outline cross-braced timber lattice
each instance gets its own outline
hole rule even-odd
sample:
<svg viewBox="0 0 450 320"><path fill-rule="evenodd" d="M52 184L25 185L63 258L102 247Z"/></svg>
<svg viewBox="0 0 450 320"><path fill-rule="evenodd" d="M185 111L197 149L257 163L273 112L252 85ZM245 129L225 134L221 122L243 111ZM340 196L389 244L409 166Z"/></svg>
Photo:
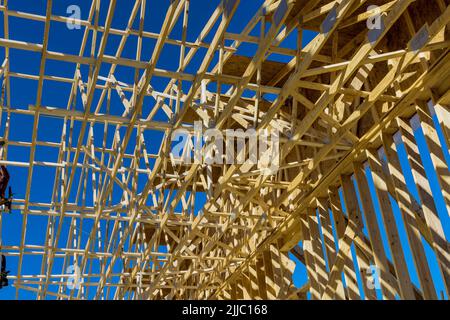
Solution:
<svg viewBox="0 0 450 320"><path fill-rule="evenodd" d="M26 1L4 0L0 4L2 18L0 134L6 142L0 153L0 164L8 167L15 194L12 213L0 213L0 250L8 260L11 282L17 299L24 291L39 299L439 299L450 295L450 254L447 229L450 210L450 181L448 148L450 144L450 0L251 0L209 0L205 9L201 0L103 0L79 1L86 7L79 20L61 13L59 1L40 1L41 12L27 11ZM274 175L263 175L256 166L244 169L242 164L174 163L170 158L171 136L176 129L192 130L194 121L201 121L204 128L264 130L271 127L280 131L280 168ZM61 46L55 29L68 36L78 33L75 49ZM306 269L307 279L301 286L294 286L295 267ZM201 30L191 31L190 20L203 20ZM380 18L381 28L369 28L368 20ZM377 288L371 287L371 271L377 271ZM68 23L79 26L78 31L70 30ZM160 23L156 28L149 21Z"/></svg>

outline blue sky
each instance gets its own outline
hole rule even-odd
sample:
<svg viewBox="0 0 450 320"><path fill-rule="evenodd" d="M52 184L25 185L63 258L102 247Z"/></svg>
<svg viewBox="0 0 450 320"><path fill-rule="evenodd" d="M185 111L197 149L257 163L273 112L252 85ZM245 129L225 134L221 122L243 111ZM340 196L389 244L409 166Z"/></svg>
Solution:
<svg viewBox="0 0 450 320"><path fill-rule="evenodd" d="M77 55L84 30L70 30L61 22L52 22L50 28L50 40L48 50ZM427 174L429 178L437 208L448 240L450 233L450 221L420 129L416 135ZM11 39L35 43L42 43L45 23L9 17L9 34ZM219 1L191 0L191 4L187 40L194 41L216 7ZM36 202L50 202L54 180L55 170L35 165L30 200ZM36 103L37 81L11 78L11 107L25 109ZM43 106L66 108L70 90L70 85L45 80L42 101ZM11 49L11 71L39 75L40 54ZM22 215L17 210L11 215L3 215L2 241L4 245L19 245L22 222ZM159 32L169 1L153 1L149 0L147 6L145 25L145 31ZM33 117L13 114L11 120L11 130L9 138L14 141L31 141ZM237 33L241 31L263 1L242 1L227 31ZM64 121L41 116L38 131L38 141L59 142ZM26 243L40 245L44 243L47 217L29 215ZM33 0L9 0L9 9L45 16L45 2ZM24 199L28 168L10 167L11 183L17 198ZM179 50L177 46L166 45L156 67L174 71L178 68ZM113 21L113 28L125 29L134 1L118 0ZM70 78L74 75L75 64L50 60L46 61L46 74ZM394 203L394 211L408 265L414 283L419 286L398 208ZM41 261L40 256L24 255L22 274L40 274ZM424 242L435 284L439 292L444 290L433 251ZM24 162L29 162L29 148L9 145L8 160ZM420 203L411 175L404 151L401 147L399 153L408 188ZM59 149L48 147L37 147L36 160L56 162ZM150 153L158 153L162 132L151 131L144 133ZM124 83L133 83L134 70L118 66L114 76ZM74 0L58 0L53 3L52 14L66 16L67 6L74 4ZM141 60L149 61L156 41L152 39L144 39ZM299 287L306 282L306 269L298 262L294 277L294 284ZM129 37L122 56L131 59L135 58L136 37ZM110 35L106 47L106 55L114 55L121 36ZM194 74L202 60L206 49L201 49L185 71ZM123 107L117 95L113 92L110 114L122 115ZM169 79L154 77L151 83L156 90L163 91ZM236 54L252 56L255 51L256 45L244 44ZM81 9L82 19L87 19L91 1L83 0L77 2ZM0 291L0 299L14 299L15 289L11 286ZM281 45L287 48L295 48L297 36L295 30ZM70 224L67 217L63 224L60 248L65 245ZM18 257L8 257L8 268L14 276L17 271ZM92 220L84 219L82 241L86 241L92 224ZM169 38L181 39L181 18ZM104 24L109 1L102 1L100 23ZM19 299L34 299L36 294L20 289ZM144 116L148 115L155 101L146 97L144 111ZM273 54L269 59L288 63L290 57ZM62 271L62 258L55 259L54 274ZM315 36L313 32L305 31L303 38L303 46ZM94 137L102 137L103 126L94 125ZM196 211L205 200L205 194L198 194ZM107 77L110 65L105 64L100 71L100 75ZM168 121L166 115L159 111L154 119L161 121ZM88 66L82 66L81 71L84 81L87 82ZM0 135L4 135L6 116L2 116ZM391 259L384 230L383 239L389 259ZM139 182L139 190L142 190L146 176L142 175ZM78 137L80 127L77 123L74 128L74 137ZM217 24L205 41L210 42L217 27ZM92 108L97 105L100 94L96 92ZM77 99L76 110L82 110L81 99ZM448 148L444 148L447 163L450 163ZM76 186L70 196L70 202L75 200ZM107 138L109 146L113 138L111 129ZM113 197L120 200L121 194L115 190ZM369 177L369 185L373 195L375 189ZM375 207L380 222L382 221L379 207ZM4 48L0 48L0 57L3 62ZM183 86L184 92L190 88L187 81ZM250 34L258 36L259 26ZM121 267L120 260L114 269L118 272ZM87 193L87 201L92 201L92 194ZM0 34L4 35L3 24L0 24ZM100 138L95 141L95 145L101 146ZM99 112L106 112L105 103ZM106 225L101 226L102 233L106 231ZM93 264L93 270L98 270L98 264ZM133 28L138 29L137 18ZM440 140L445 142L439 129ZM126 151L132 151L132 143ZM89 57L89 49L84 55ZM94 293L91 289L89 297ZM5 18L1 12L0 17Z"/></svg>

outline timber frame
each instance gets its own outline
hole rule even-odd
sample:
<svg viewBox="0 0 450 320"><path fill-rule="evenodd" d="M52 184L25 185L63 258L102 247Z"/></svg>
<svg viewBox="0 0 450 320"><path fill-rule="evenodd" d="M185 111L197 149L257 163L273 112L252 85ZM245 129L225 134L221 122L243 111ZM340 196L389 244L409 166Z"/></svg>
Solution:
<svg viewBox="0 0 450 320"><path fill-rule="evenodd" d="M189 10L194 0L168 0L164 12L154 13L151 0L135 0L126 27L116 27L114 17L124 0L91 0L88 17L76 20L52 13L54 1L46 0L45 15L13 9L15 0L2 0L0 6L3 22L1 80L0 133L7 142L0 155L0 165L27 170L20 198L14 199L12 215L19 215L22 221L16 244L1 239L9 230L7 213L0 214L0 252L18 261L9 278L17 290L33 292L37 299L218 299L442 299L432 279L440 277L446 295L450 297L450 249L440 217L450 214L450 180L448 150L450 143L450 0L255 0L253 16L237 34L229 29L244 0L214 0L218 4L194 42L189 40L188 20L204 13ZM276 128L281 132L281 163L276 175L264 175L255 167L245 169L239 164L175 164L170 159L171 135L177 128L191 130L195 121L202 121L204 128L262 130ZM67 21L79 24L83 33L78 55L52 50L51 28L66 28ZM11 38L10 19L43 25L42 42L26 42ZM40 55L38 72L13 70L12 63L20 51ZM44 89L49 82L69 87L66 105L45 105L45 95L64 95ZM14 83L19 79L30 85L21 89L35 93L35 102L27 106L14 104ZM39 137L43 118L62 123L51 142ZM54 179L48 198L34 199L32 193L42 179ZM20 126L19 117L29 119L30 137L21 140L12 138L11 132ZM68 287L67 267L78 266L83 280L79 288ZM45 72L48 62L57 62L71 68L73 77ZM308 281L300 288L294 286L293 273L300 263L306 268ZM165 16L158 32L147 31L144 21L157 14ZM429 176L435 175L444 204L444 214L436 204ZM159 62L169 46L175 52L173 69L159 67ZM432 275L423 243L432 249L440 274ZM368 272L374 265L379 271L379 292L369 285ZM403 224L412 261L406 261L405 244L400 241L399 223ZM32 273L24 266L27 256L41 257ZM378 31L367 27L367 21L377 15L383 26ZM37 216L46 219L46 229L37 231L32 222ZM47 148L58 154L54 161L38 159ZM11 148L26 150L29 160L17 159ZM43 233L43 243L28 242L30 233ZM295 48L282 45L291 34L297 34ZM131 40L136 54L132 58L122 55ZM125 68L133 74L128 84L118 73ZM254 48L251 57L238 54L242 46ZM314 38L303 47L303 35L314 31ZM156 79L167 84L162 92L154 89ZM146 42L152 43L148 60L143 49ZM287 63L270 59L274 55L288 57ZM427 151L418 145L418 134L425 141ZM413 283L410 264L414 268L419 283ZM432 168L424 165L424 152L428 154ZM171 36L175 28L181 29L181 38ZM193 72L188 68L194 59L199 67ZM44 167L52 177L37 174ZM115 40L114 55L109 45L113 36ZM408 159L409 167L404 166L400 156ZM196 202L204 196L200 211ZM410 189L417 188L418 199ZM401 222L395 218L398 207Z"/></svg>

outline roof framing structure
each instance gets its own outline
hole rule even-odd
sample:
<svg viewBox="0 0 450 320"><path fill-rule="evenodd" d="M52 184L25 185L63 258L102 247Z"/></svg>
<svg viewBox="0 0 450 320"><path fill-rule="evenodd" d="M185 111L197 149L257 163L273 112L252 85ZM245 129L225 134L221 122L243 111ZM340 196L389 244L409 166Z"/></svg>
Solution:
<svg viewBox="0 0 450 320"><path fill-rule="evenodd" d="M2 0L0 6L3 22L1 78L0 132L7 143L1 150L0 163L13 172L24 167L23 196L13 200L13 212L0 214L0 251L18 266L10 275L17 299L22 291L33 293L37 299L396 299L435 299L450 295L450 247L445 235L450 211L449 147L450 143L450 2L446 0L259 0L238 33L232 22L245 4L239 0L216 0L217 5L196 36L190 33L189 21L205 13L190 10L195 0L170 0L162 6L165 12L155 12L153 0L133 0L127 23L120 26L114 16L123 4L121 0L91 0L86 19L55 15L53 0L46 0L45 15L13 9L15 0ZM223 164L173 162L173 134L182 128L192 139L197 122L204 130L254 130L258 136L271 129L280 131L280 167L270 176L248 162ZM52 28L67 28L68 22L78 26L83 33L77 54L52 50ZM10 19L41 25L43 32L40 43L11 38ZM39 55L39 67L16 71L13 62L23 53ZM19 79L22 91L32 92L35 101L26 106L14 104ZM299 264L306 269L307 281L299 288L294 285L293 275ZM15 140L13 132L26 117L30 137ZM15 240L5 240L13 216L21 217ZM432 250L440 274L432 275L424 243ZM47 70L49 62L64 65L72 76ZM145 22L157 14L164 17L155 32ZM47 120L56 123L51 137L40 133ZM173 50L171 67L161 67L168 46ZM46 105L48 94L64 99L65 105ZM379 291L370 286L373 267L378 271ZM48 83L64 86L68 94L48 89ZM48 197L35 198L36 188L46 189ZM25 266L27 257L38 257L32 268ZM443 205L437 206L434 176ZM46 149L55 155L53 161L41 156ZM39 229L33 219L45 219L45 228ZM208 140L199 151L205 154L213 142ZM28 241L36 234L43 235L40 243ZM27 160L11 149L26 150ZM405 230L406 242L400 239L400 227ZM445 292L439 293L436 276ZM368 27L379 20L379 28ZM308 34L313 39L303 45Z"/></svg>

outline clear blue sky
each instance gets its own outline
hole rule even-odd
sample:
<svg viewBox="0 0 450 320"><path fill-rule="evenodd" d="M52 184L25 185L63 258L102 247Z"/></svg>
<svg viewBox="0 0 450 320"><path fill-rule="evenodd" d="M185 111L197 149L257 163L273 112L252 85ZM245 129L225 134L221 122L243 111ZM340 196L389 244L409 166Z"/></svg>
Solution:
<svg viewBox="0 0 450 320"><path fill-rule="evenodd" d="M70 30L62 23L52 21L50 29L50 39L49 50L77 55L84 30ZM9 34L11 39L36 43L42 43L45 23L9 17ZM219 1L191 0L190 18L188 28L188 41L194 41L216 7ZM12 108L26 108L36 102L37 81L11 78ZM55 170L35 167L30 201L50 202ZM17 50L11 50L11 71L38 75L41 54ZM55 82L45 81L42 105L61 108L66 108L71 86ZM22 222L22 215L17 210L11 215L3 215L3 223L2 236L4 245L19 245ZM425 150L423 161L433 189L433 194L448 239L450 235L450 222L428 154ZM169 0L149 0L147 4L147 13L145 23L145 31L159 32ZM228 31L237 33L241 31L263 1L248 1L242 0ZM33 117L12 115L10 139L16 141L31 141ZM41 116L37 140L59 142L63 122ZM29 216L26 244L44 244L47 217ZM9 0L9 9L45 16L45 1L27 0ZM11 183L17 198L24 199L28 168L19 168L10 166L9 170L11 175ZM174 71L177 70L179 50L177 46L166 45L156 67ZM112 27L125 29L134 1L118 0ZM66 8L76 2L81 8L82 19L87 19L91 1L54 0L52 14L66 16ZM75 65L51 60L46 61L46 74L73 78ZM400 232L403 246L414 283L419 286L412 261L398 207L393 205ZM25 255L23 262L22 274L40 274L41 260L39 256ZM29 148L9 146L8 160L29 162ZM443 288L433 251L424 243L429 260L435 283L440 292ZM57 149L41 147L37 149L36 160L57 162ZM162 135L158 132L146 133L147 146L150 153L157 153ZM133 83L134 71L120 66L114 74L117 79L126 83ZM298 262L294 277L294 283L299 287L306 282L306 269ZM133 59L135 55L136 38L130 36L122 56ZM149 61L155 42L154 40L145 39L143 43L142 60ZM107 42L106 54L114 55L121 37L112 35ZM120 115L124 108L114 92L111 108L111 114ZM195 73L204 54L198 54L185 71L189 73ZM0 291L0 299L14 299L15 289L11 286ZM156 90L163 91L168 80L154 77L151 84ZM17 272L18 257L8 257L8 268L14 276ZM252 55L256 49L255 45L246 44L239 49L238 54ZM410 172L406 169L405 174L411 193L419 200ZM296 34L294 31L282 45L287 48L295 48ZM64 223L62 237L58 245L64 247L69 225L68 218ZM102 1L100 24L103 26L109 1ZM170 37L181 40L181 18ZM21 289L19 297L23 299L34 299L36 294ZM285 62L289 61L289 57L273 54L269 59ZM417 132L418 143L422 151L426 149L421 132ZM303 39L305 45L313 38L314 32L305 32ZM408 168L404 151L400 148L402 166ZM91 226L87 220L83 227L85 239ZM88 67L83 66L81 70L85 82L87 82ZM100 76L107 76L109 65L101 67ZM55 262L54 273L61 272L62 263ZM101 137L103 128L95 125L95 135ZM156 115L157 120L167 121L166 116L161 112ZM0 131L0 135L4 134L5 117L3 116ZM146 101L148 107L144 109L144 114L148 114L152 100ZM449 149L445 147L447 163L450 163ZM198 195L198 205L204 201L204 195ZM146 181L141 178L139 184L140 191ZM383 240L388 253L386 237L383 229ZM0 47L0 57L3 62L4 49ZM74 133L76 138L80 127L76 124ZM0 24L0 34L4 37L3 24ZM369 179L372 195L374 191L373 182ZM211 40L216 28L208 36L207 41ZM76 108L82 110L79 98ZM380 222L380 209L375 207ZM108 143L112 142L112 135L108 135ZM188 91L188 84L184 83L184 90ZM71 201L73 201L75 192L71 193ZM258 27L252 34L257 35ZM99 138L94 144L100 145ZM138 28L137 20L133 27ZM93 105L96 105L97 93ZM120 198L120 192L114 195ZM92 195L88 195L88 200L92 199ZM442 141L442 133L438 132ZM104 106L100 112L105 112Z"/></svg>

